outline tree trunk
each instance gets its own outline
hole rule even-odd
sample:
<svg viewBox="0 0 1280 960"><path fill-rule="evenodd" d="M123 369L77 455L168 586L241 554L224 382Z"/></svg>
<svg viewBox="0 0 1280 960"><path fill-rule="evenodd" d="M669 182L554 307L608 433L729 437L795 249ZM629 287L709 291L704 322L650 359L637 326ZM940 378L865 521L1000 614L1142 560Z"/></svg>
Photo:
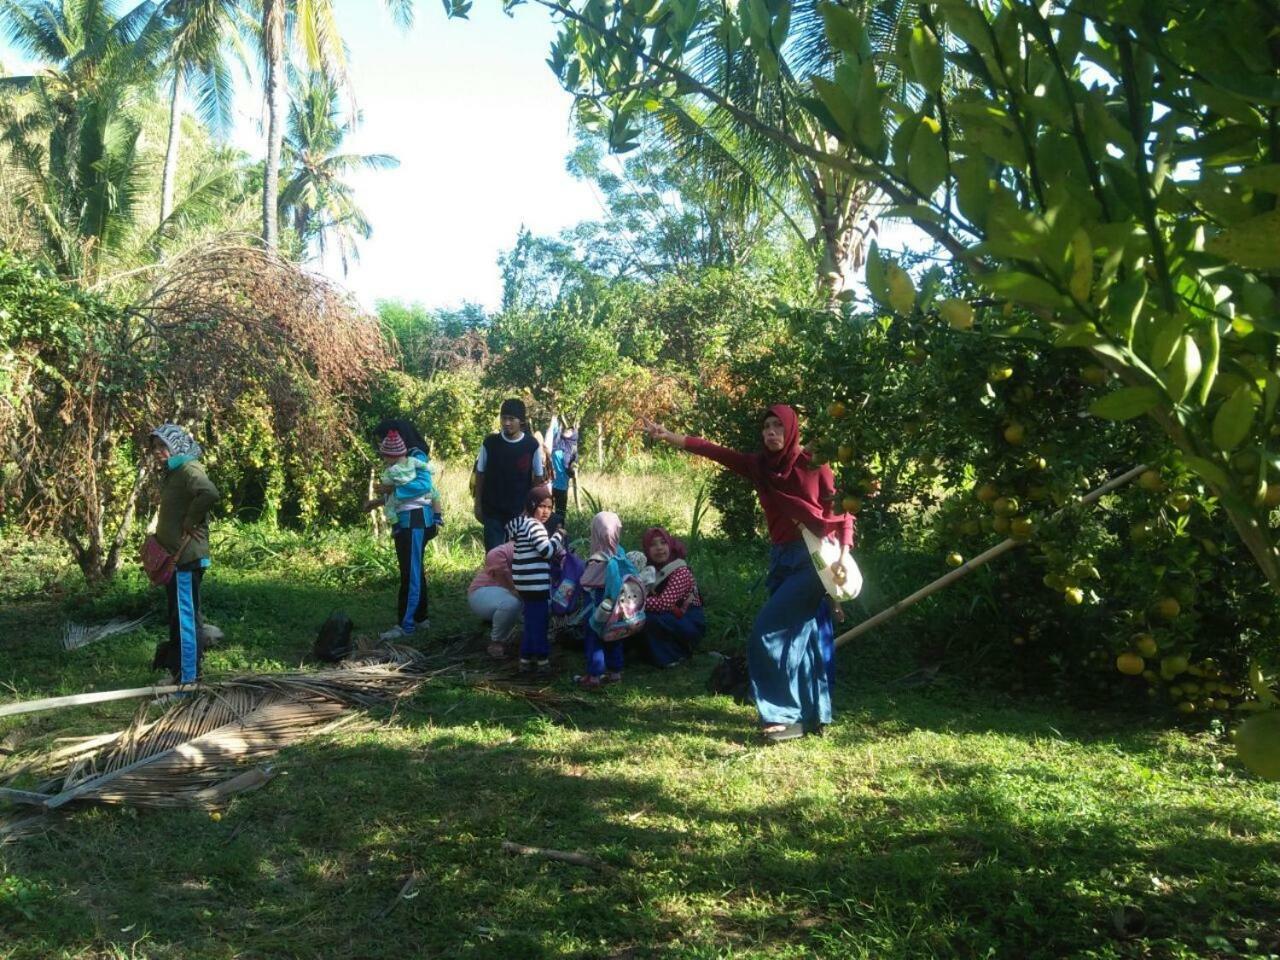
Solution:
<svg viewBox="0 0 1280 960"><path fill-rule="evenodd" d="M833 309L839 304L839 295L846 288L850 272L859 269L864 261L863 244L868 230L862 225L866 219L868 204L874 189L871 184L829 167L814 166L804 170L805 197L815 230L814 243L819 254L817 268L817 290L824 304ZM825 135L814 144L819 148L829 152L841 151L840 145L833 139Z"/></svg>
<svg viewBox="0 0 1280 960"><path fill-rule="evenodd" d="M603 470L605 462L604 427L603 422L598 422L596 440L598 469Z"/></svg>
<svg viewBox="0 0 1280 960"><path fill-rule="evenodd" d="M818 290L824 304L831 308L838 303L838 294L845 288L848 259L848 225L834 212L825 212L817 224L822 254L818 266Z"/></svg>
<svg viewBox="0 0 1280 960"><path fill-rule="evenodd" d="M284 0L263 0L263 37L265 65L265 87L268 115L268 136L263 185L263 243L272 250L278 246L278 208L279 174L284 132L285 95L284 78Z"/></svg>
<svg viewBox="0 0 1280 960"><path fill-rule="evenodd" d="M183 86L183 72L179 64L175 69L171 96L168 139L162 177L162 190L160 210L160 225L162 226L171 214L174 206L175 183L177 171L181 126L181 109L180 104Z"/></svg>
<svg viewBox="0 0 1280 960"><path fill-rule="evenodd" d="M104 579L112 579L118 572L122 564L123 548L132 529L137 510L138 503L148 472L148 464L144 454L143 459L136 471L134 481L125 510L107 554L103 570Z"/></svg>

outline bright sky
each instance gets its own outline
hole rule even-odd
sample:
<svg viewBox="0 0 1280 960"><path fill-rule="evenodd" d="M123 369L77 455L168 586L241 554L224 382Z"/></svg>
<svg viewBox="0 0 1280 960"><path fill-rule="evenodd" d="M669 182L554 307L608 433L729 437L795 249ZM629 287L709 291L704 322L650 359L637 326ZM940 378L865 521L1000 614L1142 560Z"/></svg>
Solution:
<svg viewBox="0 0 1280 960"><path fill-rule="evenodd" d="M569 117L571 101L544 62L555 30L549 16L537 8L518 8L513 18L502 13L499 0L477 0L467 21L446 19L439 3L419 0L413 31L400 32L377 0L337 0L342 30L350 51L351 71L364 123L349 145L352 152L390 153L402 161L397 170L361 173L353 179L358 200L375 229L345 283L369 306L377 298L396 298L438 306L455 306L468 299L494 309L502 291L496 256L511 246L522 223L537 233L549 233L602 213L591 186L572 180L563 163L574 142ZM261 97L247 104L260 109Z"/></svg>
<svg viewBox="0 0 1280 960"><path fill-rule="evenodd" d="M602 215L593 187L570 178L563 162L574 144L569 115L571 101L544 62L555 31L549 16L538 8L517 8L514 18L502 14L500 0L477 0L467 21L447 19L437 1L418 0L413 30L399 30L379 0L335 0L342 33L349 51L350 71L364 122L347 144L349 152L393 154L402 162L396 170L361 172L352 178L358 202L373 225L374 236L360 247L361 258L343 282L368 306L385 297L443 307L473 301L495 309L502 293L497 254L512 246L522 223L537 233L554 233L581 220ZM263 96L238 74L238 121L232 142L257 158L264 154ZM0 39L0 62L13 71L24 69L20 58ZM326 270L342 281L338 266Z"/></svg>

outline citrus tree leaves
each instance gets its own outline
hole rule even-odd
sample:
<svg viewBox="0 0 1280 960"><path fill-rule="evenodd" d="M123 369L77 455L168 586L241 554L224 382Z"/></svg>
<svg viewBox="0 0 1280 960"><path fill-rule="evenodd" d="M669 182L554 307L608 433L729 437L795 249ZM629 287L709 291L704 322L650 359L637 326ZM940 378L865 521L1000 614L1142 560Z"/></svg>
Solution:
<svg viewBox="0 0 1280 960"><path fill-rule="evenodd" d="M1199 349L1194 339L1188 334L1184 334L1179 339L1174 349L1171 361L1164 373L1166 390L1173 401L1180 404L1187 397L1200 374L1202 367L1202 362Z"/></svg>
<svg viewBox="0 0 1280 960"><path fill-rule="evenodd" d="M928 25L921 23L912 28L909 41L909 57L916 81L931 93L940 91L943 81L943 56L941 46L935 33Z"/></svg>
<svg viewBox="0 0 1280 960"><path fill-rule="evenodd" d="M1230 226L1205 243L1205 251L1217 255L1242 267L1270 272L1280 271L1280 208Z"/></svg>
<svg viewBox="0 0 1280 960"><path fill-rule="evenodd" d="M1230 451L1239 446L1250 433L1258 403L1258 398L1252 386L1246 383L1237 387L1219 408L1213 420L1211 433L1214 445L1220 450Z"/></svg>
<svg viewBox="0 0 1280 960"><path fill-rule="evenodd" d="M940 127L937 121L930 117L923 117L912 138L908 158L907 170L909 182L926 198L931 196L941 184L947 175L947 157L940 138Z"/></svg>
<svg viewBox="0 0 1280 960"><path fill-rule="evenodd" d="M1091 403L1089 410L1095 416L1111 420L1129 420L1145 414L1160 404L1163 398L1161 392L1157 388L1148 386L1130 386L1120 388L1099 398Z"/></svg>
<svg viewBox="0 0 1280 960"><path fill-rule="evenodd" d="M1048 281L1028 273L1017 271L1003 271L979 277L982 284L994 293L1017 303L1033 306L1057 308L1062 306L1064 299L1061 293Z"/></svg>

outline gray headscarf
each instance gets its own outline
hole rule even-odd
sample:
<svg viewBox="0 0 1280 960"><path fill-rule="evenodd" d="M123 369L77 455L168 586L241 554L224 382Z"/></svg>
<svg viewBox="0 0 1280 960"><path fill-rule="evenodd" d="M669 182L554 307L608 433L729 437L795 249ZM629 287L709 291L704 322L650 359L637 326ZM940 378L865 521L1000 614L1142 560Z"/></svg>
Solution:
<svg viewBox="0 0 1280 960"><path fill-rule="evenodd" d="M197 458L201 455L202 449L189 432L181 426L171 423L165 423L152 430L151 436L157 437L167 448L171 456L179 456Z"/></svg>

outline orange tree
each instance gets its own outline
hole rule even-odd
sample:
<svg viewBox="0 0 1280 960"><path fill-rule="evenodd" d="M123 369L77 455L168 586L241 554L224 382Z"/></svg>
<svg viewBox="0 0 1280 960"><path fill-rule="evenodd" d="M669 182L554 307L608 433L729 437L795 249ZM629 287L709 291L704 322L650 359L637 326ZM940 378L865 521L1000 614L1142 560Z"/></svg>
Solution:
<svg viewBox="0 0 1280 960"><path fill-rule="evenodd" d="M654 99L701 101L728 112L750 130L819 163L863 178L961 265L983 303L1014 306L982 318L990 333L1013 332L1041 350L1068 349L1116 376L1117 384L1090 407L1097 417L1113 420L1147 418L1168 439L1174 471L1193 473L1248 553L1257 576L1280 591L1280 558L1269 500L1280 470L1273 448L1280 389L1275 346L1280 327L1280 44L1280 11L1274 4L1233 0L1212 4L1125 0L941 0L921 5L919 21L905 23L891 49L871 47L865 20L895 3L857 5L759 0L730 5L690 0L534 0L562 17L564 35L556 65L562 84L608 116L619 149L630 146ZM780 69L779 51L805 43L802 105L846 151L821 150L766 118L758 90L710 85L697 66L713 46L756 61L764 76ZM974 305L960 298L938 305L919 295L915 280L901 265L872 253L866 278L873 294L904 320L938 311L964 326Z"/></svg>
<svg viewBox="0 0 1280 960"><path fill-rule="evenodd" d="M1174 467L1167 437L1150 421L1099 421L1088 416L1089 405L1109 390L1106 372L1063 351L1044 352L1015 337L981 338L934 315L895 322L878 314L834 315L825 310L789 310L757 326L769 349L737 354L724 373L737 390L702 389L692 427L739 444L754 444L751 411L781 399L798 401L808 415L805 443L837 472L845 507L859 514L860 540L880 564L890 557L894 541L926 539L935 551L934 576L1009 535L1027 541L1027 548L948 591L949 607L969 614L934 631L926 622L917 631L929 644L1016 687L1041 687L1060 695L1117 697L1193 714L1252 707L1243 684L1248 655L1258 651L1277 600L1259 578L1239 575L1251 562L1239 541L1219 537L1220 509L1199 480ZM1059 515L1077 495L1137 462L1152 463L1151 473L1087 513ZM717 504L740 531L758 523L751 491L728 478L717 489ZM922 289L956 294L954 282L935 269L922 275ZM910 574L923 580L932 571L917 567Z"/></svg>

